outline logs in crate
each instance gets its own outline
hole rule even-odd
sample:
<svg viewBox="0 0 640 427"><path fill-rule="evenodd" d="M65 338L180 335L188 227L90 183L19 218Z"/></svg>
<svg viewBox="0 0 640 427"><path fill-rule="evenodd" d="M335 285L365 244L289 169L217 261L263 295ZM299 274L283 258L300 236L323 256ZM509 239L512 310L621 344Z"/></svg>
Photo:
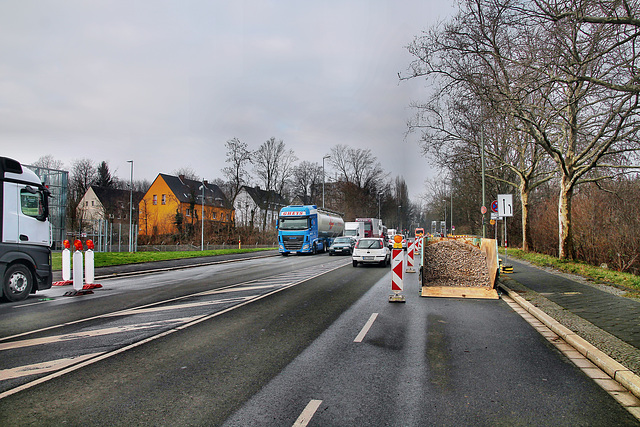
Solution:
<svg viewBox="0 0 640 427"><path fill-rule="evenodd" d="M497 243L495 239L486 239L468 236L442 238L424 237L423 255L420 274L422 285L422 296L441 297L477 298L497 299L498 295L495 286L498 268Z"/></svg>

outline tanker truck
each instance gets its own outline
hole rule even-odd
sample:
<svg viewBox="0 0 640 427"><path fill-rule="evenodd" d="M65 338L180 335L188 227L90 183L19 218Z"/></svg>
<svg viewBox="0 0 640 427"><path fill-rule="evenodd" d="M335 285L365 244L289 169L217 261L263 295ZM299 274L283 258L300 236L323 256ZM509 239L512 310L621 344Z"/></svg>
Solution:
<svg viewBox="0 0 640 427"><path fill-rule="evenodd" d="M320 209L315 205L292 205L284 207L280 210L278 222L278 231L279 251L284 257L293 252L299 254L325 252L332 243L335 237L341 236L344 229L344 222L340 213Z"/></svg>

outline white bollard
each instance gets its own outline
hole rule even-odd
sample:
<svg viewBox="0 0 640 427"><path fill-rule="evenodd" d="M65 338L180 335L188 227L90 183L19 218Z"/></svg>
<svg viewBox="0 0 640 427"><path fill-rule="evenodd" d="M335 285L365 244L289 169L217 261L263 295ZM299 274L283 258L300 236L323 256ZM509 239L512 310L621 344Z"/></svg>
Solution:
<svg viewBox="0 0 640 427"><path fill-rule="evenodd" d="M83 273L83 256L82 252L83 246L80 240L75 240L74 245L76 250L73 254L73 287L75 291L79 291L83 289L83 280L84 282Z"/></svg>
<svg viewBox="0 0 640 427"><path fill-rule="evenodd" d="M95 276L94 275L94 253L93 251L94 245L92 240L87 240L86 244L88 249L85 253L85 282L88 286L94 283Z"/></svg>
<svg viewBox="0 0 640 427"><path fill-rule="evenodd" d="M62 252L62 281L69 281L71 278L71 253L69 249L70 248L70 244L69 240L64 240L63 245L64 243L64 248Z"/></svg>

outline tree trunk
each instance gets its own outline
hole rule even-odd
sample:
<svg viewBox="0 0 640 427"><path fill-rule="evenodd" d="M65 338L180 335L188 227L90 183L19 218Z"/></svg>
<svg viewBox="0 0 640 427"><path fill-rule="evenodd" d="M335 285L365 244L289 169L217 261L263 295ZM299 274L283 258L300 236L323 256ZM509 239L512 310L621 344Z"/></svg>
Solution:
<svg viewBox="0 0 640 427"><path fill-rule="evenodd" d="M529 224L529 191L526 185L522 184L520 187L520 191L522 219L522 251L529 252L529 243L531 240Z"/></svg>
<svg viewBox="0 0 640 427"><path fill-rule="evenodd" d="M573 237L571 219L571 204L573 192L573 187L568 176L563 175L561 180L560 195L558 205L559 242L559 253L558 255L560 259L574 259L575 256L573 244Z"/></svg>

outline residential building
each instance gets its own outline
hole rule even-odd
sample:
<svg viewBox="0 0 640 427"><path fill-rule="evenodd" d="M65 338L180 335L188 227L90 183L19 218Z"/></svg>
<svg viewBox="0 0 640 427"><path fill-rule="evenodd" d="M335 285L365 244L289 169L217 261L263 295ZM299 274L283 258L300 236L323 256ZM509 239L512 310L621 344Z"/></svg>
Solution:
<svg viewBox="0 0 640 427"><path fill-rule="evenodd" d="M238 226L253 227L263 232L263 224L266 224L266 230L271 230L275 229L279 212L281 208L288 205L287 201L279 194L273 191L266 191L256 187L243 186L237 196L234 203L236 224Z"/></svg>
<svg viewBox="0 0 640 427"><path fill-rule="evenodd" d="M98 224L100 220L105 220L112 224L129 224L130 202L131 190L108 188L95 186L91 186L86 192L80 201L77 208L79 218L81 218L85 227L84 231L95 231L99 228ZM143 196L143 192L133 191L133 202L131 208L132 214L132 222L135 224L138 220L138 204Z"/></svg>
<svg viewBox="0 0 640 427"><path fill-rule="evenodd" d="M204 193L204 215L205 225L230 225L234 219L233 209L229 208L226 197L219 187L206 181L197 181L185 178L183 175L175 176L164 174L159 174L140 202L139 234L148 236L179 233L200 223L203 209L203 191Z"/></svg>

